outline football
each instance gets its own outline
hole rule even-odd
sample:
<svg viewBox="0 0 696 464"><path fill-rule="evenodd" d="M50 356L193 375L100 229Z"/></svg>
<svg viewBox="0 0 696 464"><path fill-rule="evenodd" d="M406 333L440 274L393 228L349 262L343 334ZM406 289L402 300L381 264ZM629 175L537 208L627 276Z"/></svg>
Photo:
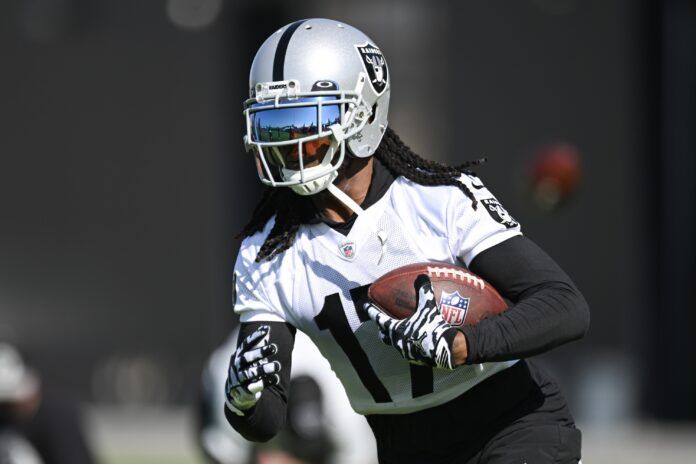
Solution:
<svg viewBox="0 0 696 464"><path fill-rule="evenodd" d="M399 320L408 317L416 311L417 297L414 283L418 275L425 274L429 276L442 317L453 326L473 325L490 316L505 311L508 306L497 290L481 278L463 267L441 263L419 263L398 268L377 279L368 289L368 296L377 307L387 314Z"/></svg>

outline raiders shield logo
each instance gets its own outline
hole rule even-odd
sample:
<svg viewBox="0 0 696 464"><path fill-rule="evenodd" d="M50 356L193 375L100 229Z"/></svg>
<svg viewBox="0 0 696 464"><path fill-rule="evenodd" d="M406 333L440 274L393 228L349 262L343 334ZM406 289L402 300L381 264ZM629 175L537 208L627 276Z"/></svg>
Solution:
<svg viewBox="0 0 696 464"><path fill-rule="evenodd" d="M511 228L516 227L519 225L515 220L503 207L496 198L482 199L481 202L485 207L491 217L496 221L503 225L507 228Z"/></svg>
<svg viewBox="0 0 696 464"><path fill-rule="evenodd" d="M368 42L363 45L356 45L356 48L361 58L371 84L377 95L382 94L386 88L388 75L388 69L384 58L381 51L375 46Z"/></svg>
<svg viewBox="0 0 696 464"><path fill-rule="evenodd" d="M464 323L470 300L469 298L462 297L457 291L450 293L442 291L440 302L440 311L444 320L453 326L462 326Z"/></svg>

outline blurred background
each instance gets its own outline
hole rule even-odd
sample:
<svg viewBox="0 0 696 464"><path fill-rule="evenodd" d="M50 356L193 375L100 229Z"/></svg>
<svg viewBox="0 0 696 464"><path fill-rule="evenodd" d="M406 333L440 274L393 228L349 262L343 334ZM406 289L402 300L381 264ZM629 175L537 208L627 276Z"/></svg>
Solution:
<svg viewBox="0 0 696 464"><path fill-rule="evenodd" d="M60 405L47 421L60 424L71 451L104 463L207 463L199 445L201 375L208 356L226 339L235 324L231 308L233 262L239 242L233 238L247 220L261 189L250 157L243 152L241 102L248 95L247 77L253 54L267 36L286 23L306 17L327 17L349 23L371 36L385 53L392 75L390 123L414 150L429 158L456 164L485 155L490 161L477 172L530 236L568 271L590 302L593 323L585 339L540 357L562 384L584 434L584 463L684 463L696 454L696 244L696 2L685 0L521 0L517 1L315 0L299 2L236 0L5 0L0 5L0 341L13 345L40 376L43 405ZM9 365L24 365L11 355Z"/></svg>

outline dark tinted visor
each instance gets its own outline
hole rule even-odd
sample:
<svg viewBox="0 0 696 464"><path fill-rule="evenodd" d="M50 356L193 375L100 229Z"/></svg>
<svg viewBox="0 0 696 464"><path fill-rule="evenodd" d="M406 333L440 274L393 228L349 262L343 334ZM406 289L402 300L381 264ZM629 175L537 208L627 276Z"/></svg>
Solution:
<svg viewBox="0 0 696 464"><path fill-rule="evenodd" d="M336 96L321 96L317 97L297 98L290 103L311 103L311 106L288 107L272 108L265 110L261 110L250 113L251 125L251 139L255 142L280 142L297 139L318 134L320 126L322 131L327 131L332 124L340 124L341 117L339 104L330 104L331 100L336 100ZM321 101L321 121L319 104ZM259 106L263 106L263 104L257 104L250 107Z"/></svg>

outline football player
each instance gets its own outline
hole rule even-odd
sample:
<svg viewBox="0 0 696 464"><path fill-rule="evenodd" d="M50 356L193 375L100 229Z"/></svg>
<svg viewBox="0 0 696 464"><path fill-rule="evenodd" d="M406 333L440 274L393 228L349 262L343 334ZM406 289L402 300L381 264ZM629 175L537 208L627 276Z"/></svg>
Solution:
<svg viewBox="0 0 696 464"><path fill-rule="evenodd" d="M588 306L573 282L548 255L521 233L520 226L469 168L476 162L451 167L421 158L408 148L387 124L391 75L383 53L373 40L349 25L326 19L309 19L291 23L270 36L258 50L250 71L250 97L245 103L246 148L254 154L259 178L268 187L242 233L244 239L235 265L236 309L242 323L237 349L231 357L227 381L225 415L232 426L249 440L264 441L273 436L284 423L293 343L296 329L308 335L328 360L343 385L354 410L365 415L376 439L380 463L578 463L581 435L556 384L526 358L583 336L589 326ZM417 312L399 322L378 311L365 297L369 284L394 268L429 260L469 267L514 304L506 311L472 326L457 327L444 320L437 309L429 279L423 275L414 282L419 296Z"/></svg>

